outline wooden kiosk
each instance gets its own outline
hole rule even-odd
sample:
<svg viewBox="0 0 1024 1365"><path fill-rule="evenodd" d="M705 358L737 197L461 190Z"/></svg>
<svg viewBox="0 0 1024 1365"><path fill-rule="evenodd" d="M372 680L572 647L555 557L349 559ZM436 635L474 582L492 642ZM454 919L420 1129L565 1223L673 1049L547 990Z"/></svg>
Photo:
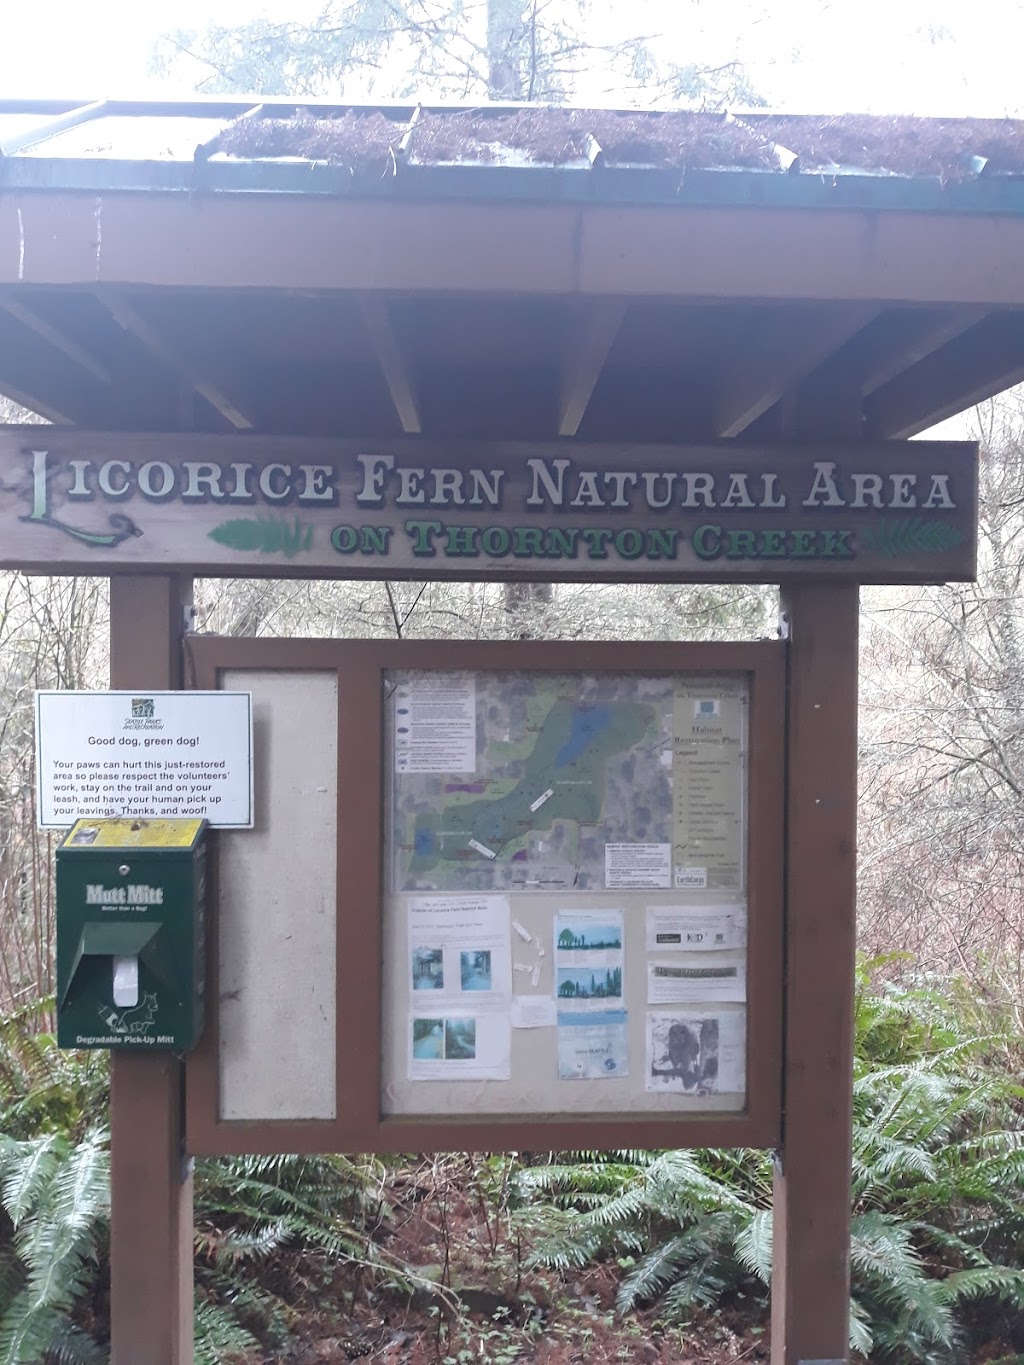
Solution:
<svg viewBox="0 0 1024 1365"><path fill-rule="evenodd" d="M172 1055L113 1054L112 1309L115 1365L182 1365L191 1359L191 1152L753 1144L776 1150L772 1357L780 1365L833 1365L847 1358L855 874L858 585L969 579L975 570L976 449L966 444L905 443L905 438L1024 377L1024 227L1019 130L978 125L974 161L961 159L969 123L908 164L897 120L863 131L824 158L822 121L500 108L471 111L322 107L317 157L304 154L311 118L286 105L220 101L176 105L0 103L0 389L57 424L0 433L2 564L35 572L111 575L111 686L122 689L261 686L281 744L301 747L301 704L274 690L286 672L319 678L337 742L308 753L339 834L307 878L329 898L326 1031L308 1055L324 1108L248 1109L231 1099L231 1050L258 1037L264 1010L253 996L239 1015L223 1004L236 881L248 875L243 833L220 840L208 1034L185 1066ZM600 910L625 907L626 991L641 991L625 1037L636 1058L617 1104L562 1100L559 1088L444 1108L428 1066L446 1056L422 1033L421 1073L387 1034L388 1000L412 1009L388 955L426 942L395 930L387 792L403 773L388 698L407 676L455 670L478 677L673 679L659 715L685 753L678 716L725 715L740 691L714 691L701 678L740 678L745 700L743 883L710 898L719 911L745 895L744 998L716 1015L716 1034L732 1019L745 1067L727 1083L641 1085L661 1071L656 1012L631 964L657 958L629 918L699 907L708 866L653 860L650 882L606 859L592 895ZM592 646L221 640L189 634L190 579L193 575L781 583L781 638L755 645L658 645ZM521 927L531 943L586 947L573 907L534 903ZM267 796L256 834L295 841ZM448 972L447 951L420 953L413 972ZM423 1105L409 1077L435 1086ZM541 956L521 974L542 981Z"/></svg>

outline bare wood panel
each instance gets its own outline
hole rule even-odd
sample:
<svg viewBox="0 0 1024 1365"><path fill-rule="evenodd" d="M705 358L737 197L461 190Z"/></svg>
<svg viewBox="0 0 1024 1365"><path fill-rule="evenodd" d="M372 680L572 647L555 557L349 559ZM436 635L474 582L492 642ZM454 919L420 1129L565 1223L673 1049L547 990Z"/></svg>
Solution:
<svg viewBox="0 0 1024 1365"><path fill-rule="evenodd" d="M253 692L256 824L242 839L225 832L219 836L216 875L218 914L220 1115L226 1119L333 1119L336 1114L336 958L337 686L334 672L226 671L219 678L224 689Z"/></svg>
<svg viewBox="0 0 1024 1365"><path fill-rule="evenodd" d="M779 1138L781 949L782 811L778 796L782 770L783 647L778 642L755 645L647 645L439 642L250 640L193 637L194 686L213 687L230 672L233 685L243 686L246 670L335 671L338 679L337 1070L338 1114L334 1120L228 1122L222 1117L217 1059L221 1045L217 1001L220 990L216 950L211 963L211 1017L205 1039L188 1061L189 1141L196 1152L500 1150L546 1147L645 1145L777 1145ZM749 866L748 1073L747 1105L743 1113L693 1116L583 1114L500 1117L468 1113L446 1118L384 1118L380 1102L382 831L383 676L388 670L409 668L555 672L745 672L751 674Z"/></svg>
<svg viewBox="0 0 1024 1365"><path fill-rule="evenodd" d="M973 579L975 571L977 448L973 443L938 442L664 445L443 441L411 437L369 442L295 437L87 433L24 426L0 430L0 565L58 572L178 568L204 574L326 577L671 581L776 581L794 576L882 583Z"/></svg>
<svg viewBox="0 0 1024 1365"><path fill-rule="evenodd" d="M21 192L0 196L0 282L93 283L371 290L659 296L988 304L999 307L1024 304L1024 278L1018 267L1024 251L1024 225L1019 216L825 209L661 207L465 202L456 204L291 198L284 196L160 196Z"/></svg>

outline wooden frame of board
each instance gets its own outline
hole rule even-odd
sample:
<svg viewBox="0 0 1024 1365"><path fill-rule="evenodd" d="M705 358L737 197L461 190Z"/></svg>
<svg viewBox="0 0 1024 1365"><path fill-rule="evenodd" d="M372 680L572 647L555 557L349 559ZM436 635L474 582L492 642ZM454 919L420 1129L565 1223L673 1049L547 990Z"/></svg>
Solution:
<svg viewBox="0 0 1024 1365"><path fill-rule="evenodd" d="M778 1146L781 1126L783 957L782 928L784 821L781 801L785 736L785 646L781 641L750 644L335 641L189 637L190 685L215 689L224 670L336 671L338 684L338 909L336 1024L338 1038L358 1039L358 1047L337 1048L337 1117L327 1120L227 1121L220 1116L217 932L210 933L209 1028L187 1067L188 1149L196 1154L342 1151L517 1150L587 1147ZM383 895L384 712L382 674L397 669L643 674L745 673L750 681L747 862L749 911L746 1105L740 1113L596 1113L382 1117L381 1109L381 934ZM282 1039L282 1047L302 1047L301 1020L292 1039ZM215 889L211 897L211 922L217 914Z"/></svg>

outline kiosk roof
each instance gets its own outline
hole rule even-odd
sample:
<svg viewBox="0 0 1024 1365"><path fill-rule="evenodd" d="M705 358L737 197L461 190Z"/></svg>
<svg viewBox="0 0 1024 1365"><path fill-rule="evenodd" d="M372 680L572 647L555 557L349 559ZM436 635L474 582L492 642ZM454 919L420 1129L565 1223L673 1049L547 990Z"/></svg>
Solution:
<svg viewBox="0 0 1024 1365"><path fill-rule="evenodd" d="M771 435L788 400L853 396L870 436L908 436L1024 377L1024 121L594 110L547 106L368 106L226 98L169 102L0 100L0 389L45 416L83 426L166 431L187 424L203 429L373 436L404 432L514 439L685 440Z"/></svg>

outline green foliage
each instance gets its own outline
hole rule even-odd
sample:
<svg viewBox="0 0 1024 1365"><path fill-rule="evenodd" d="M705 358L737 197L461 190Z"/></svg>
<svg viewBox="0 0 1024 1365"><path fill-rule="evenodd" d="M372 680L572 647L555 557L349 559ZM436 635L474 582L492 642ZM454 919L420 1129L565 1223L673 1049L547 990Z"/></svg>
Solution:
<svg viewBox="0 0 1024 1365"><path fill-rule="evenodd" d="M106 1130L94 1126L76 1142L57 1132L20 1140L7 1135L0 1136L0 1198L8 1223L0 1239L0 1365L33 1365L49 1356L76 1365L90 1365L103 1359L98 1343L72 1321L72 1309L90 1292L104 1248L109 1207L109 1159Z"/></svg>
<svg viewBox="0 0 1024 1365"><path fill-rule="evenodd" d="M1024 1132L1019 1113L1021 1092L1005 1039L965 1029L964 1012L934 991L870 987L870 971L877 963L862 968L857 999L851 1243L851 1347L874 1361L952 1362L958 1359L970 1310L979 1306L990 1319L1000 1308L1024 1308L1024 1273L1017 1267L1024 1224ZM743 1295L766 1298L771 1268L771 1162L767 1152L701 1151L574 1153L558 1163L524 1168L517 1176L521 1223L535 1235L535 1259L557 1269L579 1268L595 1258L616 1258L627 1268L617 1292L620 1311L657 1301L667 1316L685 1319L695 1311Z"/></svg>
<svg viewBox="0 0 1024 1365"><path fill-rule="evenodd" d="M9 1137L26 1138L41 1134L62 1134L74 1140L101 1121L106 1111L108 1091L108 1057L102 1052L75 1053L60 1050L50 1029L55 1001L51 997L28 1004L0 1021L0 1130Z"/></svg>
<svg viewBox="0 0 1024 1365"><path fill-rule="evenodd" d="M1024 1135L1017 1058L1003 1035L985 1031L982 1011L952 990L873 985L872 978L893 965L887 959L862 966L856 1004L853 1149L851 1346L870 1361L951 1365L969 1348L972 1324L1024 1309L1024 1275L1018 1267L1024 1230ZM616 1304L621 1313L655 1302L666 1319L681 1322L732 1303L765 1303L771 1275L773 1165L764 1151L573 1152L542 1162L497 1156L452 1167L444 1205L461 1196L478 1205L492 1262L501 1262L504 1238L537 1263L571 1276L598 1259L621 1267ZM109 1235L109 1151L102 1119L107 1082L104 1054L58 1053L50 1036L33 1030L49 1020L45 1002L0 1025L0 1296L0 1365L88 1364L106 1359L102 1296ZM284 1349L295 1319L296 1290L329 1280L340 1263L377 1285L424 1290L449 1312L458 1303L426 1268L421 1274L386 1251L388 1169L373 1160L340 1157L252 1156L199 1161L195 1177L196 1361L218 1365L255 1346Z"/></svg>
<svg viewBox="0 0 1024 1365"><path fill-rule="evenodd" d="M381 1195L382 1173L375 1161L335 1156L272 1155L207 1158L197 1162L195 1176L197 1284L236 1295L252 1289L253 1274L281 1250L321 1251L327 1264L354 1263L402 1282L407 1269L389 1258L373 1239L388 1214ZM267 1291L260 1302L252 1298L248 1307L276 1332L286 1318L284 1301Z"/></svg>

